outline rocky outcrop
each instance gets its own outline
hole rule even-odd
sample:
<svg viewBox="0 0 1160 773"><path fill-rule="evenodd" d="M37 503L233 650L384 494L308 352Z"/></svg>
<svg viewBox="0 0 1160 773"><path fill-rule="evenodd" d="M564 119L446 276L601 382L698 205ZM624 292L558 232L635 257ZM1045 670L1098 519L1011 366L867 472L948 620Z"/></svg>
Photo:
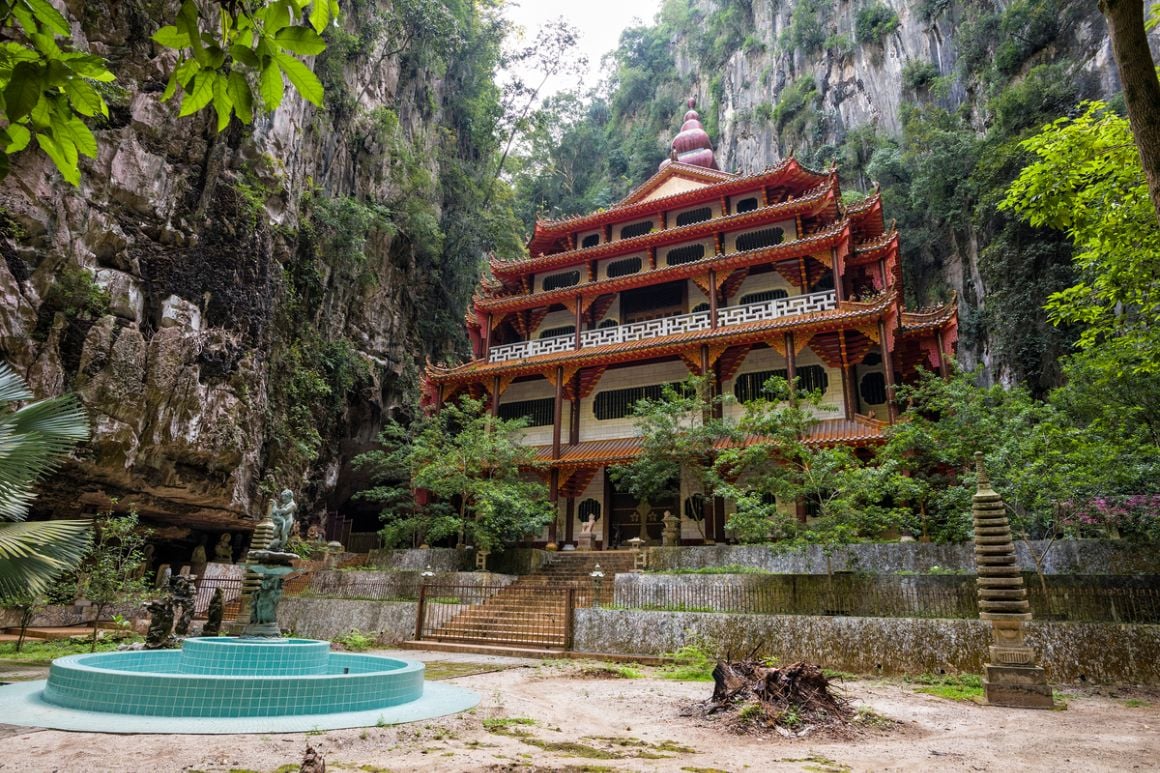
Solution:
<svg viewBox="0 0 1160 773"><path fill-rule="evenodd" d="M414 193L392 172L402 148L412 157L410 173L438 179L449 120L442 76L394 47L383 19L393 11L389 2L348 4L342 49L327 53L327 109L314 109L290 92L277 112L217 135L205 116L178 119L176 105L159 100L174 58L148 38L178 4L132 1L70 4L78 46L109 58L118 82L106 92L112 115L98 130L99 155L83 163L80 188L67 186L43 156L21 154L0 189L0 352L43 396L76 390L92 414L94 438L65 471L46 484L35 509L56 517L105 506L114 496L179 537L187 529L247 530L262 508L263 492L290 486L308 516L330 507L338 476L353 452L366 447L402 396L415 364L450 344L425 338L420 328L432 282L415 259L417 244L403 228L387 225L366 229L361 271L354 278L332 257L308 219L311 203L344 198L383 206ZM428 215L438 222L443 204L438 184L421 193ZM306 339L344 355L342 364L303 353ZM299 380L330 400L301 406ZM340 382L338 367L356 370L358 378Z"/></svg>

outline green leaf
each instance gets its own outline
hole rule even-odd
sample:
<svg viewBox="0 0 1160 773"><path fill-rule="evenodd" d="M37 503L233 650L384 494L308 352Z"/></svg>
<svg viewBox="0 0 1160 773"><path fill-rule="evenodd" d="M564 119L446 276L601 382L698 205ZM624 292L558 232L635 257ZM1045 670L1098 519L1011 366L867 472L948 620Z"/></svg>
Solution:
<svg viewBox="0 0 1160 773"><path fill-rule="evenodd" d="M67 19L46 0L21 0L29 8L40 23L51 31L58 35L66 37L71 36L71 30Z"/></svg>
<svg viewBox="0 0 1160 773"><path fill-rule="evenodd" d="M178 117L188 116L200 110L210 103L214 94L214 86L216 79L216 74L211 71L202 71L195 75L192 86L185 94Z"/></svg>
<svg viewBox="0 0 1160 773"><path fill-rule="evenodd" d="M150 39L165 47L176 49L184 49L190 45L190 39L187 33L181 31L175 26L171 25L167 25L156 31Z"/></svg>
<svg viewBox="0 0 1160 773"><path fill-rule="evenodd" d="M256 70L260 68L260 61L252 48L241 44L235 44L230 47L229 52L233 59L247 67Z"/></svg>
<svg viewBox="0 0 1160 773"><path fill-rule="evenodd" d="M315 31L307 27L295 27L282 28L275 36L276 42L285 50L301 55L307 56L316 55L325 50L326 44Z"/></svg>
<svg viewBox="0 0 1160 773"><path fill-rule="evenodd" d="M268 33L275 33L280 30L289 25L291 21L291 17L289 5L283 0L276 0L270 3L265 12L265 27Z"/></svg>
<svg viewBox="0 0 1160 773"><path fill-rule="evenodd" d="M56 125L56 134L65 136L75 146L78 153L90 158L95 158L97 151L97 145L96 140L91 131L79 118L73 117Z"/></svg>
<svg viewBox="0 0 1160 773"><path fill-rule="evenodd" d="M249 85L244 76L234 70L229 75L227 86L230 98L233 103L234 111L243 124L250 125L253 120L253 98Z"/></svg>
<svg viewBox="0 0 1160 773"><path fill-rule="evenodd" d="M20 124L10 124L6 129L8 135L9 141L8 145L4 148L4 152L10 154L18 152L24 149L29 143L31 139L31 133L28 128Z"/></svg>
<svg viewBox="0 0 1160 773"><path fill-rule="evenodd" d="M259 91L265 110L274 111L281 103L284 93L284 84L281 73L273 61L269 61L260 73Z"/></svg>
<svg viewBox="0 0 1160 773"><path fill-rule="evenodd" d="M324 90L322 84L314 73L300 61L290 56L274 52L272 59L285 74L304 99L318 107L322 106Z"/></svg>
<svg viewBox="0 0 1160 773"><path fill-rule="evenodd" d="M4 97L8 121L17 122L30 114L41 99L45 86L44 79L45 71L43 67L31 62L20 62L13 70L12 78L4 92Z"/></svg>
<svg viewBox="0 0 1160 773"><path fill-rule="evenodd" d="M69 70L76 74L91 80L102 82L112 82L116 80L116 76L107 69L107 61L98 56L76 53L71 53L63 56L62 58Z"/></svg>
<svg viewBox="0 0 1160 773"><path fill-rule="evenodd" d="M186 59L179 64L175 70L174 76L177 82L184 88L188 88L194 76L202 70L201 66L195 59Z"/></svg>
<svg viewBox="0 0 1160 773"><path fill-rule="evenodd" d="M314 0L309 17L310 24L317 33L321 34L330 22L331 18L331 10L329 0Z"/></svg>
<svg viewBox="0 0 1160 773"><path fill-rule="evenodd" d="M217 117L217 132L222 132L229 124L233 111L233 103L228 92L228 79L215 76L213 84L213 104Z"/></svg>
<svg viewBox="0 0 1160 773"><path fill-rule="evenodd" d="M66 181L75 186L79 186L80 177L74 150L71 162L63 147L46 134L38 132L35 134L39 148L51 159Z"/></svg>
<svg viewBox="0 0 1160 773"><path fill-rule="evenodd" d="M91 117L99 114L105 116L109 115L107 105L96 89L84 80L76 79L69 79L64 84L64 90L71 106L79 114Z"/></svg>

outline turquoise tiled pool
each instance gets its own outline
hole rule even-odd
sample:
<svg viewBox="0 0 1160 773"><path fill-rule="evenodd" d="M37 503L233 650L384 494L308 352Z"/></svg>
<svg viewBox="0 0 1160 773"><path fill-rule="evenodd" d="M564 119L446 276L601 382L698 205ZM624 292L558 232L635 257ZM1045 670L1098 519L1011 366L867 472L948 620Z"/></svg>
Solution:
<svg viewBox="0 0 1160 773"><path fill-rule="evenodd" d="M329 642L298 639L247 639L220 637L186 639L182 650L135 651L67 656L53 661L41 698L45 703L76 710L159 717L220 718L293 716L369 711L419 701L424 691L424 666L420 663L378 656L329 652Z"/></svg>

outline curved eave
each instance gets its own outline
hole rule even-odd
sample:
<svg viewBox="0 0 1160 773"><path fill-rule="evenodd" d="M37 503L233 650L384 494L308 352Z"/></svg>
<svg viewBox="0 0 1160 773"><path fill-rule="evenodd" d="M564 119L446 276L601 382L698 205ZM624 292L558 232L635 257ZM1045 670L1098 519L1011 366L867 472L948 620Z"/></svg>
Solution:
<svg viewBox="0 0 1160 773"><path fill-rule="evenodd" d="M921 335L945 327L957 318L957 297L953 297L946 303L933 309L919 312L902 312L900 319L900 333L904 337Z"/></svg>
<svg viewBox="0 0 1160 773"><path fill-rule="evenodd" d="M832 172L814 170L803 166L795 158L789 158L778 165L750 175L741 176L685 164L670 164L606 211L556 220L536 221L532 237L528 243L528 252L533 255L549 250L560 240L577 231L587 230L668 210L690 206L745 192L757 185L765 186L795 182L809 186L816 186L832 176ZM677 174L706 181L705 187L644 201L638 200Z"/></svg>
<svg viewBox="0 0 1160 773"><path fill-rule="evenodd" d="M771 333L786 332L824 332L882 318L897 301L897 294L892 289L869 303L842 301L837 309L795 315L661 337L585 348L494 363L479 360L451 369L430 366L427 371L428 378L437 383L470 383L497 375L514 377L542 374L546 369L560 365L575 365L581 367L605 366L622 362L680 355L692 346L707 345L739 345L759 343L768 340Z"/></svg>
<svg viewBox="0 0 1160 773"><path fill-rule="evenodd" d="M881 237L886 231L882 205L881 194L876 193L861 202L847 207L846 213L852 223L855 234L863 241L870 241Z"/></svg>
<svg viewBox="0 0 1160 773"><path fill-rule="evenodd" d="M844 221L811 236L773 246L722 255L713 255L688 263L666 267L614 279L583 283L550 292L479 300L477 307L482 311L505 313L571 301L576 295L589 296L620 292L625 290L698 276L710 270L726 271L806 256L841 243L847 231Z"/></svg>
<svg viewBox="0 0 1160 773"><path fill-rule="evenodd" d="M877 239L857 244L854 248L853 254L846 259L847 266L861 265L873 262L897 252L899 245L899 233L896 229L883 235Z"/></svg>
<svg viewBox="0 0 1160 773"><path fill-rule="evenodd" d="M776 203L748 212L720 217L690 225L657 230L641 236L615 241L584 249L575 249L514 262L491 260L490 269L499 278L566 268L597 260L633 254L645 249L712 235L718 232L766 222L774 222L799 215L811 215L819 213L830 207L835 216L838 192L836 176L831 178L795 200Z"/></svg>

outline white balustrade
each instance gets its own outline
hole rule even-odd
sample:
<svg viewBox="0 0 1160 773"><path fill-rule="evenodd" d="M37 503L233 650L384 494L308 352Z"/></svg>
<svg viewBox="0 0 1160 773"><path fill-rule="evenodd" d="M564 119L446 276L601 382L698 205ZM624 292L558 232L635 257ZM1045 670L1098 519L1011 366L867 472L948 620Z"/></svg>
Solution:
<svg viewBox="0 0 1160 773"><path fill-rule="evenodd" d="M694 313L657 319L581 332L581 348L603 346L711 329L710 312L702 311ZM793 297L718 309L718 325L724 327L750 322L775 319L781 317L834 309L837 305L835 292L831 290ZM574 349L575 342L574 335L559 336L492 347L489 354L489 362L502 362L545 354L566 352Z"/></svg>

